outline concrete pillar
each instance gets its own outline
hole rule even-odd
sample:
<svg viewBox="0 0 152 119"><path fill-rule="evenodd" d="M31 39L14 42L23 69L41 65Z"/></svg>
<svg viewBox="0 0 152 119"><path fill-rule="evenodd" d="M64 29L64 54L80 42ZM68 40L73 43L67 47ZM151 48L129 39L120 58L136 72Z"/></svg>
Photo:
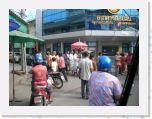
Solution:
<svg viewBox="0 0 152 119"><path fill-rule="evenodd" d="M63 54L63 42L61 42L61 51Z"/></svg>
<svg viewBox="0 0 152 119"><path fill-rule="evenodd" d="M102 52L102 45L101 41L97 41L97 53Z"/></svg>
<svg viewBox="0 0 152 119"><path fill-rule="evenodd" d="M132 54L135 46L135 43L133 42L131 42L130 45L130 50Z"/></svg>
<svg viewBox="0 0 152 119"><path fill-rule="evenodd" d="M53 50L53 43L50 43L51 53Z"/></svg>
<svg viewBox="0 0 152 119"><path fill-rule="evenodd" d="M27 68L26 55L26 43L24 43L24 61L25 73L25 74L29 73L27 72Z"/></svg>
<svg viewBox="0 0 152 119"><path fill-rule="evenodd" d="M21 71L24 71L24 59L23 61L24 57L24 54L23 43L20 43L21 47Z"/></svg>

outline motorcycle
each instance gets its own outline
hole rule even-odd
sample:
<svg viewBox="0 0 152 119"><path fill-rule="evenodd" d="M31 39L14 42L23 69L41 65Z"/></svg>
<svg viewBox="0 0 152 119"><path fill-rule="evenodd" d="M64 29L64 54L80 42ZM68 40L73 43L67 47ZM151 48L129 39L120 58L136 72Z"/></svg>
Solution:
<svg viewBox="0 0 152 119"><path fill-rule="evenodd" d="M48 80L50 81L52 85L58 89L62 88L63 87L63 83L64 77L62 74L63 73L57 72L50 72L48 76Z"/></svg>
<svg viewBox="0 0 152 119"><path fill-rule="evenodd" d="M45 86L40 85L44 83L42 82L37 82L36 86L32 86L32 92L30 102L30 106L47 106L48 104L48 95L46 91L46 86L44 85Z"/></svg>

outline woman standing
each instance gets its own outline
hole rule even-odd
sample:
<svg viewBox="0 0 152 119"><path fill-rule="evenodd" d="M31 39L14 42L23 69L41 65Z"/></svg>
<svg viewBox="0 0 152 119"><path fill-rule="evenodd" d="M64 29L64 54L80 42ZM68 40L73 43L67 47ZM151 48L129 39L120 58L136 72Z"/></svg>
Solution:
<svg viewBox="0 0 152 119"><path fill-rule="evenodd" d="M126 59L124 55L124 53L121 54L121 60L120 58L121 62L121 68L120 72L121 74L124 73L126 64Z"/></svg>
<svg viewBox="0 0 152 119"><path fill-rule="evenodd" d="M117 78L120 70L121 64L120 60L121 58L121 56L119 52L118 52L116 52L115 59L115 75Z"/></svg>
<svg viewBox="0 0 152 119"><path fill-rule="evenodd" d="M90 57L89 57L92 62L93 66L93 71L97 71L97 64L95 60L95 56L91 54Z"/></svg>

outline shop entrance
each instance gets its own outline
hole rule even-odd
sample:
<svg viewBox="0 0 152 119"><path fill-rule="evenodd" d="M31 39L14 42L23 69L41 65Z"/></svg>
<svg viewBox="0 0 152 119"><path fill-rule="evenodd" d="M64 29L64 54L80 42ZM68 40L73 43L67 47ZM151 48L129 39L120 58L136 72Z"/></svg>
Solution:
<svg viewBox="0 0 152 119"><path fill-rule="evenodd" d="M65 52L69 51L70 53L71 49L71 43L64 43L64 46L63 51Z"/></svg>
<svg viewBox="0 0 152 119"><path fill-rule="evenodd" d="M102 54L105 55L110 56L114 56L118 50L118 46L103 46L102 49Z"/></svg>
<svg viewBox="0 0 152 119"><path fill-rule="evenodd" d="M53 51L54 51L58 52L56 53L61 52L61 44L59 43L53 43Z"/></svg>

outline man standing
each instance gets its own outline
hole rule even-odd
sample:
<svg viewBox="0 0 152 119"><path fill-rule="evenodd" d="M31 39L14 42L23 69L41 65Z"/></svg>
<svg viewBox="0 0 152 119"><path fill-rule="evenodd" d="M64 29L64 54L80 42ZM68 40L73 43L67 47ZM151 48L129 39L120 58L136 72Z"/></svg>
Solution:
<svg viewBox="0 0 152 119"><path fill-rule="evenodd" d="M79 73L79 77L81 80L81 95L84 100L84 98L88 99L89 93L88 81L90 77L91 73L93 69L93 66L91 60L87 57L89 56L88 52L84 51L86 52L83 52L82 57L83 55L83 58L80 62L79 66L80 70ZM84 93L85 88L86 86L86 93Z"/></svg>
<svg viewBox="0 0 152 119"><path fill-rule="evenodd" d="M49 73L51 70L52 57L50 53L51 52L48 52L47 61L47 69Z"/></svg>
<svg viewBox="0 0 152 119"><path fill-rule="evenodd" d="M59 52L59 62L58 60L59 71L62 72L64 77L67 82L68 82L68 80L65 67L65 63L64 59L61 52L60 54Z"/></svg>
<svg viewBox="0 0 152 119"><path fill-rule="evenodd" d="M115 75L117 78L120 72L121 62L120 63L121 56L119 52L116 52L115 59Z"/></svg>
<svg viewBox="0 0 152 119"><path fill-rule="evenodd" d="M132 58L133 57L131 52L129 50L128 53L126 60L127 62L127 72L128 74L131 68Z"/></svg>

